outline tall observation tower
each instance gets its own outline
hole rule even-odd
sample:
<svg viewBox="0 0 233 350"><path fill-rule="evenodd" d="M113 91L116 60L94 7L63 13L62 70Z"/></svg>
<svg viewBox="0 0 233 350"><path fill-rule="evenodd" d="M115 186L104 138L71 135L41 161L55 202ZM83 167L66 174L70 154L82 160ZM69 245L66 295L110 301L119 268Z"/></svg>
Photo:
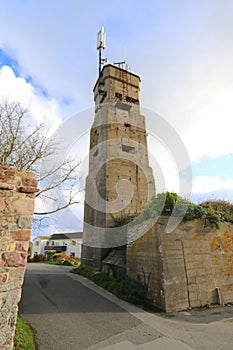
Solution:
<svg viewBox="0 0 233 350"><path fill-rule="evenodd" d="M116 65L107 64L102 68L103 60L101 56L101 46L99 58L99 76L94 88L95 116L90 135L89 173L86 179L86 188L84 218L84 238L82 258L82 262L101 268L101 260L115 247L126 245L126 237L122 237L118 230L114 230L114 222L113 217L121 218L130 215L139 215L147 202L155 193L155 188L152 170L149 166L145 118L140 112L139 92L140 88L140 77L124 69L123 63Z"/></svg>

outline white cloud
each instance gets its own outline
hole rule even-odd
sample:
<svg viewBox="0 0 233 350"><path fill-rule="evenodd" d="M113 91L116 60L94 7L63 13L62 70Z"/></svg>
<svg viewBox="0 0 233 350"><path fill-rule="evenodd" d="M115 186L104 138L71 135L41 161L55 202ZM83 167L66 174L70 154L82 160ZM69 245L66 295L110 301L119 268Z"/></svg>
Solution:
<svg viewBox="0 0 233 350"><path fill-rule="evenodd" d="M233 190L233 179L225 181L223 181L220 177L216 176L213 177L209 176L199 176L194 179L193 184L193 192L195 193L200 192L204 193L205 192L216 192L229 189L229 190Z"/></svg>
<svg viewBox="0 0 233 350"><path fill-rule="evenodd" d="M0 70L0 99L6 99L10 102L13 101L17 101L21 103L24 107L28 107L31 115L38 123L42 122L47 125L51 125L50 132L54 131L61 122L61 113L59 105L56 100L50 99L42 94L40 90L35 88L31 83L29 83L24 79L20 77L16 77L11 67L7 66L3 66Z"/></svg>

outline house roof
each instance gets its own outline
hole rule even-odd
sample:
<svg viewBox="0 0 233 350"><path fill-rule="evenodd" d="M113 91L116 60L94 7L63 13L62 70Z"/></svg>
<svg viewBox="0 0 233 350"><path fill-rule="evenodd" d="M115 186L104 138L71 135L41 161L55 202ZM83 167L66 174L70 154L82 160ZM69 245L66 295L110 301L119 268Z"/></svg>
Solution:
<svg viewBox="0 0 233 350"><path fill-rule="evenodd" d="M65 239L69 239L68 235L67 237L66 234L62 233L55 233L57 234L53 234L50 236L50 240L56 240Z"/></svg>
<svg viewBox="0 0 233 350"><path fill-rule="evenodd" d="M82 239L83 237L83 232L66 232L64 233L56 233L50 236L50 240L54 240L67 239Z"/></svg>
<svg viewBox="0 0 233 350"><path fill-rule="evenodd" d="M33 240L33 241L38 238L40 238L42 240L46 240L50 239L50 236L36 236Z"/></svg>
<svg viewBox="0 0 233 350"><path fill-rule="evenodd" d="M83 232L72 232L70 233L65 233L66 236L68 236L68 238L73 239L82 239L83 237Z"/></svg>

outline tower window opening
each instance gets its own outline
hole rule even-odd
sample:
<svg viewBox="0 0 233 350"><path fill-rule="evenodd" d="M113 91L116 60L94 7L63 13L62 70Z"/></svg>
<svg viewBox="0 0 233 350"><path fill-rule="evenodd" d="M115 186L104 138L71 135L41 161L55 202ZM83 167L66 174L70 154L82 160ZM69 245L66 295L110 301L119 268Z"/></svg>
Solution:
<svg viewBox="0 0 233 350"><path fill-rule="evenodd" d="M130 123L124 123L125 128L126 127L130 127Z"/></svg>
<svg viewBox="0 0 233 350"><path fill-rule="evenodd" d="M126 96L126 100L128 103L132 103L137 104L139 103L139 100L131 97L130 96Z"/></svg>
<svg viewBox="0 0 233 350"><path fill-rule="evenodd" d="M115 96L118 100L122 101L122 94L117 92L116 91Z"/></svg>
<svg viewBox="0 0 233 350"><path fill-rule="evenodd" d="M125 152L131 153L134 154L136 153L136 151L135 147L130 146L126 145L123 145L122 143L122 151Z"/></svg>
<svg viewBox="0 0 233 350"><path fill-rule="evenodd" d="M98 155L99 151L97 148L93 155L93 157L96 157Z"/></svg>

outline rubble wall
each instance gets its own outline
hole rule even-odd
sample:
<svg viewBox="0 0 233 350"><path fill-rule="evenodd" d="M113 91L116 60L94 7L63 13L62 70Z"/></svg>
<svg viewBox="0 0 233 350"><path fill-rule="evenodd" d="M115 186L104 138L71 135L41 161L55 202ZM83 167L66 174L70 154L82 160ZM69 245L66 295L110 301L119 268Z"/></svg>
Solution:
<svg viewBox="0 0 233 350"><path fill-rule="evenodd" d="M4 166L0 166L0 348L6 350L13 349L13 342L15 331L15 326L17 318L18 306L21 297L21 293L24 276L27 260L27 253L29 244L32 222L32 218L34 210L34 200L37 189L37 182L35 174L31 172L21 171Z"/></svg>

